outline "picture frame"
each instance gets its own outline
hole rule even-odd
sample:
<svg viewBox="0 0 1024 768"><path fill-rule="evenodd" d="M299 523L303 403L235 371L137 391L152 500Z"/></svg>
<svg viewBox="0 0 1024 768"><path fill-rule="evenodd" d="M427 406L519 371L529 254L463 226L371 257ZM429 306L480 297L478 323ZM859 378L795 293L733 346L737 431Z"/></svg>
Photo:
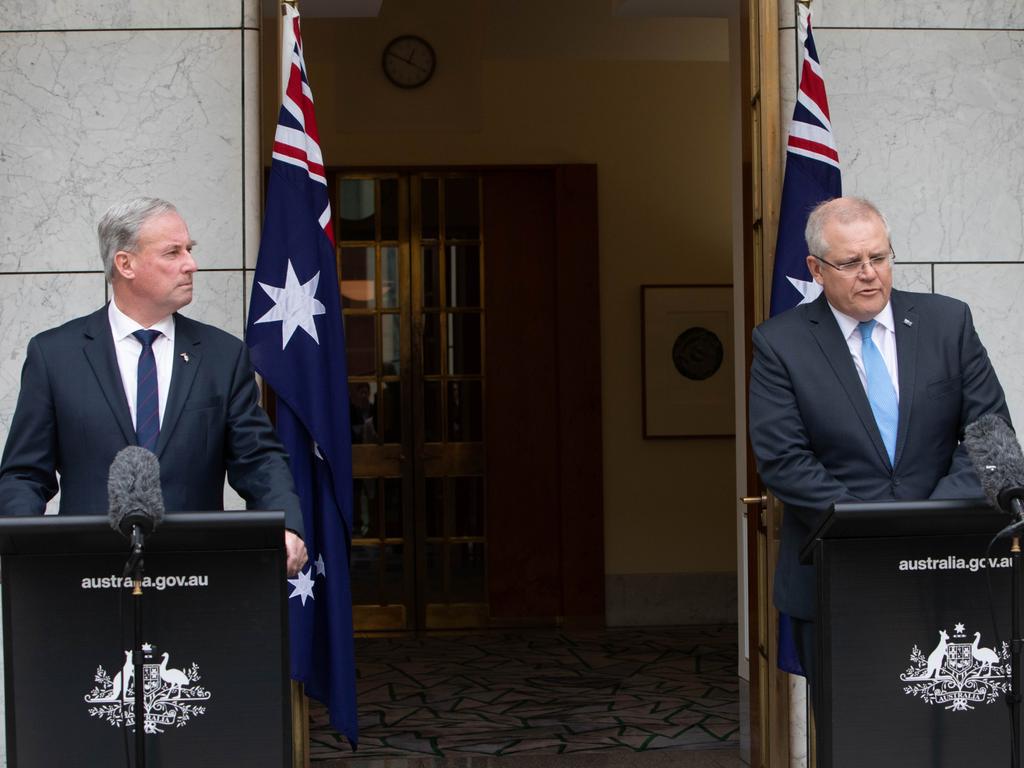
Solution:
<svg viewBox="0 0 1024 768"><path fill-rule="evenodd" d="M644 439L732 437L735 433L733 302L732 286L723 284L696 284L692 285L641 285L642 324L641 329L642 412L643 434Z"/></svg>

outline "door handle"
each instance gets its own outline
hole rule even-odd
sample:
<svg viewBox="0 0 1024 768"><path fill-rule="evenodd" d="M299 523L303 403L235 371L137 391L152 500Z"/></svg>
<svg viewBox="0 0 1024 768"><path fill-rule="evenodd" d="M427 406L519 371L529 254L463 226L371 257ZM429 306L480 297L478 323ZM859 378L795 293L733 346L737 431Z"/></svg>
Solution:
<svg viewBox="0 0 1024 768"><path fill-rule="evenodd" d="M740 499L743 504L747 506L759 506L763 508L767 505L767 495L761 495L759 496L745 496ZM749 510L745 508L744 512L744 516L748 516Z"/></svg>

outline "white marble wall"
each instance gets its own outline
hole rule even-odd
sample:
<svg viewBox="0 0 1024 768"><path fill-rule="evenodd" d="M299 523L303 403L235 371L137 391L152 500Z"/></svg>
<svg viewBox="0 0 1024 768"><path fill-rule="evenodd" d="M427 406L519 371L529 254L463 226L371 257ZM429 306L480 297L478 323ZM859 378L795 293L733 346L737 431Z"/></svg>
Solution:
<svg viewBox="0 0 1024 768"><path fill-rule="evenodd" d="M889 216L897 259L895 283L898 287L952 295L970 302L978 329L1003 384L1018 430L1024 423L1024 251L1024 134L1018 125L1024 110L1024 6L1017 0L814 0L812 7L814 34L825 75L834 134L839 148L844 192L872 198ZM796 12L793 2L780 2L780 47L784 119L788 125L796 79Z"/></svg>
<svg viewBox="0 0 1024 768"><path fill-rule="evenodd" d="M198 243L195 253L200 266L194 304L184 312L242 335L245 306L245 269L254 265L258 239L261 177L259 150L259 0L186 0L174 3L140 0L0 0L0 233L0 443L4 442L16 399L25 346L33 334L100 306L107 297L94 235L97 218L111 203L140 193L164 197L178 205Z"/></svg>

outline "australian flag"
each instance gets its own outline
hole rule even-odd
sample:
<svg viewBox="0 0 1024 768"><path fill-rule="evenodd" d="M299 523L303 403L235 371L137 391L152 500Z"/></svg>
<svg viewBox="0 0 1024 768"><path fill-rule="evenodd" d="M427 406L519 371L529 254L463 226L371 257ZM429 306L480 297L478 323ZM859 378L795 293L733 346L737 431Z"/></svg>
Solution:
<svg viewBox="0 0 1024 768"><path fill-rule="evenodd" d="M294 8L286 8L288 78L275 136L263 229L248 316L246 337L253 364L276 394L277 431L289 455L296 488L301 500L309 564L289 585L291 676L304 684L306 694L326 704L332 726L355 746L358 737L349 563L352 513L352 473L346 359L330 206L311 93L304 64L298 14Z"/></svg>
<svg viewBox="0 0 1024 768"><path fill-rule="evenodd" d="M775 315L796 305L814 300L821 293L821 287L813 281L806 264L807 250L804 232L809 213L819 202L842 196L839 157L832 131L825 85L808 14L799 87L787 144L786 162L775 256L770 314Z"/></svg>
<svg viewBox="0 0 1024 768"><path fill-rule="evenodd" d="M806 265L808 251L804 233L810 211L820 202L842 196L839 158L832 130L823 73L813 38L809 13L800 20L806 20L801 71L797 98L789 133L771 295L770 314L774 316L799 304L813 301L821 294L821 286L814 282ZM778 665L782 670L800 675L804 674L797 655L788 615L780 614L779 629Z"/></svg>

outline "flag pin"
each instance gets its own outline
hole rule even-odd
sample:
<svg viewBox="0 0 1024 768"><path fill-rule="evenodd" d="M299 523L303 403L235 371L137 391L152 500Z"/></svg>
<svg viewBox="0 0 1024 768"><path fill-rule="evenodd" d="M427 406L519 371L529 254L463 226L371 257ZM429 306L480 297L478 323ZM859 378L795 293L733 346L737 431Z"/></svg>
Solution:
<svg viewBox="0 0 1024 768"><path fill-rule="evenodd" d="M188 354L185 352L183 352L179 355L185 363L188 363L190 359Z"/></svg>
<svg viewBox="0 0 1024 768"><path fill-rule="evenodd" d="M913 324L913 322L907 318L903 318L903 322L906 326L911 327Z"/></svg>

